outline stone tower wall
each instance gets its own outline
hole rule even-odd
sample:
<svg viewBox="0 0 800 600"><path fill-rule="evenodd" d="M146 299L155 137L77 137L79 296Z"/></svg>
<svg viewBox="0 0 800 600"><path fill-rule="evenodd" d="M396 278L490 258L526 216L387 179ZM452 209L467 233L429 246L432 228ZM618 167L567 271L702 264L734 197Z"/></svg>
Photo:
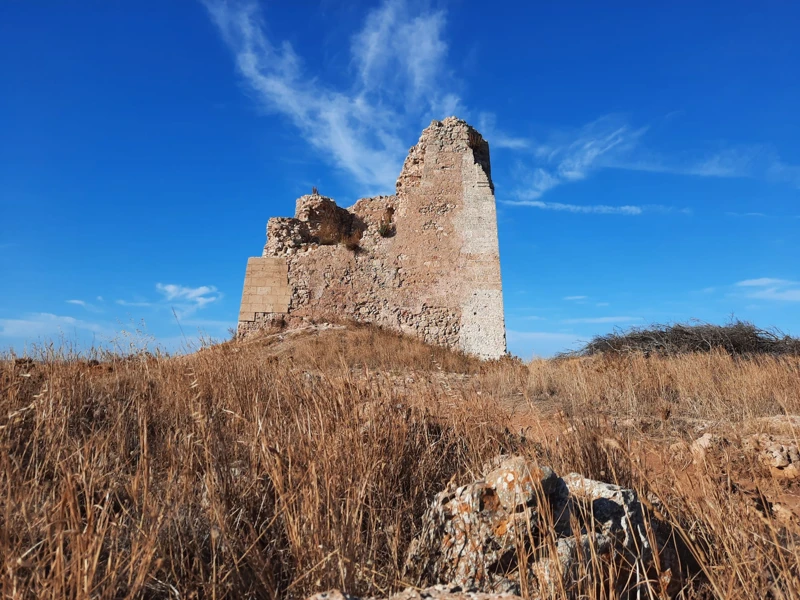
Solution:
<svg viewBox="0 0 800 600"><path fill-rule="evenodd" d="M243 334L277 321L289 324L335 316L370 322L418 335L428 342L455 348L485 358L497 358L506 352L496 215L487 142L471 127L455 117L431 123L409 154L397 182L397 195L361 199L347 210L340 208L329 198L315 194L298 198L295 218L272 218L268 224L268 238L262 258L285 263L289 300L286 310L258 310L269 305L252 289L270 288L262 294L273 295L272 286L258 285L257 263L248 263L239 329ZM275 262L270 262L271 273L276 272Z"/></svg>

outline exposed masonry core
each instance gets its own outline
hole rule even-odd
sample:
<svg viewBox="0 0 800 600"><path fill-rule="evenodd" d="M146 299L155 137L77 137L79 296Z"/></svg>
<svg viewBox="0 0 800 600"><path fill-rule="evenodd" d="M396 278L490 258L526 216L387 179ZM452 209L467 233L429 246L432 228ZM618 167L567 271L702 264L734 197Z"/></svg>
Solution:
<svg viewBox="0 0 800 600"><path fill-rule="evenodd" d="M242 335L271 325L295 326L332 316L373 323L419 336L429 342L458 349L483 358L498 358L506 353L505 331L494 190L491 178L488 143L466 122L453 117L432 122L409 153L397 182L395 195L361 199L348 209L339 208L332 199L314 193L297 199L295 218L270 218L267 227L267 241L262 257L248 260L238 331Z"/></svg>

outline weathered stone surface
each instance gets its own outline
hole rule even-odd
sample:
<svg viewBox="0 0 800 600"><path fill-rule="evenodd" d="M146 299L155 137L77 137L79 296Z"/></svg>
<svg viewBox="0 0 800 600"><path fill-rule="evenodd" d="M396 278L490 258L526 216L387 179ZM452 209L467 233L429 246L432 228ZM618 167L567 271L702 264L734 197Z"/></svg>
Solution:
<svg viewBox="0 0 800 600"><path fill-rule="evenodd" d="M539 525L539 511L543 509L554 516L555 521L562 524L568 521L566 485L548 467L540 468L529 464L521 457L511 457L501 462L480 481L453 489L447 489L437 495L425 515L423 529L410 547L405 568L408 579L419 584L447 582L469 590L518 592L518 582L506 571L515 563L518 543L536 532Z"/></svg>
<svg viewBox="0 0 800 600"><path fill-rule="evenodd" d="M690 447L694 462L699 463L705 461L709 453L715 451L719 450L729 445L729 441L715 434L707 432L693 442Z"/></svg>
<svg viewBox="0 0 800 600"><path fill-rule="evenodd" d="M693 441L690 447L695 463L706 463L710 460L731 449L737 449L741 453L755 457L758 461L770 470L771 475L777 479L800 479L800 451L795 436L768 434L764 433L750 435L741 440L741 445L719 435L708 433Z"/></svg>
<svg viewBox="0 0 800 600"><path fill-rule="evenodd" d="M745 450L756 454L761 462L770 469L771 474L778 479L800 479L800 451L796 442L789 438L764 434L758 434L749 437L744 441L743 446Z"/></svg>
<svg viewBox="0 0 800 600"><path fill-rule="evenodd" d="M642 507L634 491L572 474L560 479L550 468L536 466L519 457L506 457L480 480L465 486L449 488L437 495L425 515L421 534L411 543L405 566L405 579L420 586L446 582L466 590L519 593L522 586L529 595L541 590L571 590L580 578L596 571L600 563L613 564L618 574L632 573L630 578L619 577L617 593L630 593L639 582L645 581L653 567L653 553ZM528 557L525 564L519 565L519 556Z"/></svg>
<svg viewBox="0 0 800 600"><path fill-rule="evenodd" d="M416 590L412 588L391 596L386 600L520 600L519 596L508 593L487 593L463 591L458 586L444 585L437 585L421 590ZM312 596L307 600L360 600L359 598L336 591L329 591ZM377 597L363 600L379 600Z"/></svg>
<svg viewBox="0 0 800 600"><path fill-rule="evenodd" d="M459 349L484 358L498 358L506 351L495 203L490 171L488 143L467 123L453 117L430 124L410 151L397 182L396 195L361 199L348 209L339 208L331 199L315 193L298 199L295 218L270 218L264 256L286 260L290 298L285 311L270 312L246 309L241 310L239 331L245 333L280 320L291 325L333 316L374 323L420 336L428 342ZM245 292L251 287L246 277Z"/></svg>

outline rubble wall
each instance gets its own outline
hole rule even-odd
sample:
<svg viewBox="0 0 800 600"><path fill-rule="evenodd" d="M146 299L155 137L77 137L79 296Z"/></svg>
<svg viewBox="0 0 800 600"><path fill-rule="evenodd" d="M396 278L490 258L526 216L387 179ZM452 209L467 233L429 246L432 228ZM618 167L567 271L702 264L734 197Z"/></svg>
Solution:
<svg viewBox="0 0 800 600"><path fill-rule="evenodd" d="M349 209L338 208L333 200L315 193L298 199L295 218L270 218L263 258L285 260L289 295L287 310L259 311L250 294L240 315L239 331L244 333L276 321L290 325L333 316L370 322L417 335L429 342L455 348L486 358L496 358L506 353L505 332L494 193L491 178L488 143L464 121L452 118L433 122L410 151L397 182L396 195L361 199ZM249 281L256 271L247 271L244 294L254 286Z"/></svg>

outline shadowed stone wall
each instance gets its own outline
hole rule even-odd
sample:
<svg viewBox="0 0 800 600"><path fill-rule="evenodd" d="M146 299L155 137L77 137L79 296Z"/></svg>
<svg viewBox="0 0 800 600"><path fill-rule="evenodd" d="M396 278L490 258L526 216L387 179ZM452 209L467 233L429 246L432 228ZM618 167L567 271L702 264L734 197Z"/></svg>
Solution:
<svg viewBox="0 0 800 600"><path fill-rule="evenodd" d="M315 193L298 199L295 218L270 218L263 258L249 261L270 260L270 277L285 265L287 295L274 295L275 279L267 284L258 262L248 262L239 328L241 335L277 322L292 326L331 315L373 323L418 335L426 341L455 348L488 359L504 355L506 347L494 192L491 178L488 143L465 122L453 117L430 124L410 151L397 182L396 195L361 199L348 209L339 208L333 200Z"/></svg>

